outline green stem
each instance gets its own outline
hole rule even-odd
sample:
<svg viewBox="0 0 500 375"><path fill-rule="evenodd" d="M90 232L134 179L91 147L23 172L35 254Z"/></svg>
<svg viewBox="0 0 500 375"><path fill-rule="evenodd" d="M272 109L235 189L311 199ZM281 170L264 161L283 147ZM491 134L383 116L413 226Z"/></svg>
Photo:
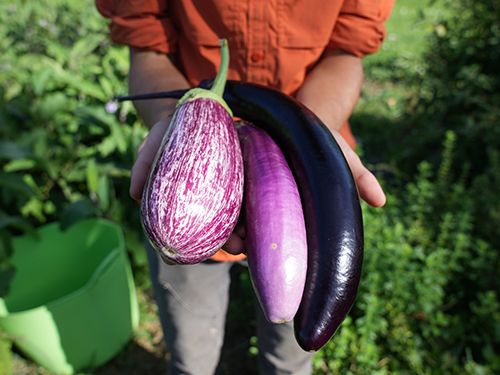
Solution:
<svg viewBox="0 0 500 375"><path fill-rule="evenodd" d="M225 86L227 79L229 63L229 54L228 43L226 39L222 39L218 42L221 47L221 62L219 70L212 86L211 91L217 94L222 97L224 92Z"/></svg>
<svg viewBox="0 0 500 375"><path fill-rule="evenodd" d="M204 98L214 100L223 106L232 117L232 111L224 100L223 95L227 79L229 63L229 53L228 44L226 39L221 39L219 43L221 47L221 65L213 84L210 90L199 88L194 88L188 91L178 102L176 108L178 107L187 101L193 101L200 98Z"/></svg>

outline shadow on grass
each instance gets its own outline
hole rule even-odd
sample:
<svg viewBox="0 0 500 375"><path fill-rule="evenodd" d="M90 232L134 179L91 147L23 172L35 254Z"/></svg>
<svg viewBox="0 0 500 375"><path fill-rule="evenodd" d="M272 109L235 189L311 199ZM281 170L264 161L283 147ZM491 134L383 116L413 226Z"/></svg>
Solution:
<svg viewBox="0 0 500 375"><path fill-rule="evenodd" d="M146 374L150 375L165 374L168 360L168 355L163 347L162 351L161 347L156 349L154 352L143 347L134 341L131 341L119 354L108 363L92 372L93 375L127 375Z"/></svg>

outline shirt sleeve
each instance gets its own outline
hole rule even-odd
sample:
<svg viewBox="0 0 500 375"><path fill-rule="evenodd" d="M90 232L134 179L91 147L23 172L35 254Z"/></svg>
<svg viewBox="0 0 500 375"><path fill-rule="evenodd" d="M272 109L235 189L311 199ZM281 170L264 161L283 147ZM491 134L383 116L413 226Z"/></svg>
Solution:
<svg viewBox="0 0 500 375"><path fill-rule="evenodd" d="M111 40L119 44L123 44L139 50L151 50L163 53L172 53L177 51L178 33L170 17L168 7L167 1L155 0L145 0L141 1L133 0L96 0L96 5L99 12L105 17L110 19L109 27Z"/></svg>
<svg viewBox="0 0 500 375"><path fill-rule="evenodd" d="M377 52L386 36L386 29L384 23L389 17L393 7L395 0L346 0L342 7L328 45L326 49L340 49L360 57Z"/></svg>

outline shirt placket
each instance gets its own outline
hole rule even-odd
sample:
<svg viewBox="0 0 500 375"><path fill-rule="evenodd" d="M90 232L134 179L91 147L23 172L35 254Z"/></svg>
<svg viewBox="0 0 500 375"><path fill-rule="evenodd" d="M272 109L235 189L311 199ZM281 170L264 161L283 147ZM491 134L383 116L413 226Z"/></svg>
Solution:
<svg viewBox="0 0 500 375"><path fill-rule="evenodd" d="M268 0L249 0L248 32L249 31L248 63L247 80L256 83L265 84L265 75L264 71L265 65L266 27L267 23L266 2Z"/></svg>

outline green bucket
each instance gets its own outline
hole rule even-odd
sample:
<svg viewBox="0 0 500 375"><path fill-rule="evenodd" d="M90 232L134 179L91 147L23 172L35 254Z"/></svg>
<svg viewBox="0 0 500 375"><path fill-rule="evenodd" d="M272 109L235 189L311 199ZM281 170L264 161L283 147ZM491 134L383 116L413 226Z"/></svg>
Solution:
<svg viewBox="0 0 500 375"><path fill-rule="evenodd" d="M118 226L106 220L92 219L78 222L65 231L61 231L58 223L50 224L38 229L39 237L27 236L15 238L12 262L18 270L12 281L9 295L4 299L0 299L0 329L8 333L20 351L35 362L56 374L71 374L96 368L113 358L130 340L139 318L137 298L130 266L124 247L123 234Z"/></svg>

